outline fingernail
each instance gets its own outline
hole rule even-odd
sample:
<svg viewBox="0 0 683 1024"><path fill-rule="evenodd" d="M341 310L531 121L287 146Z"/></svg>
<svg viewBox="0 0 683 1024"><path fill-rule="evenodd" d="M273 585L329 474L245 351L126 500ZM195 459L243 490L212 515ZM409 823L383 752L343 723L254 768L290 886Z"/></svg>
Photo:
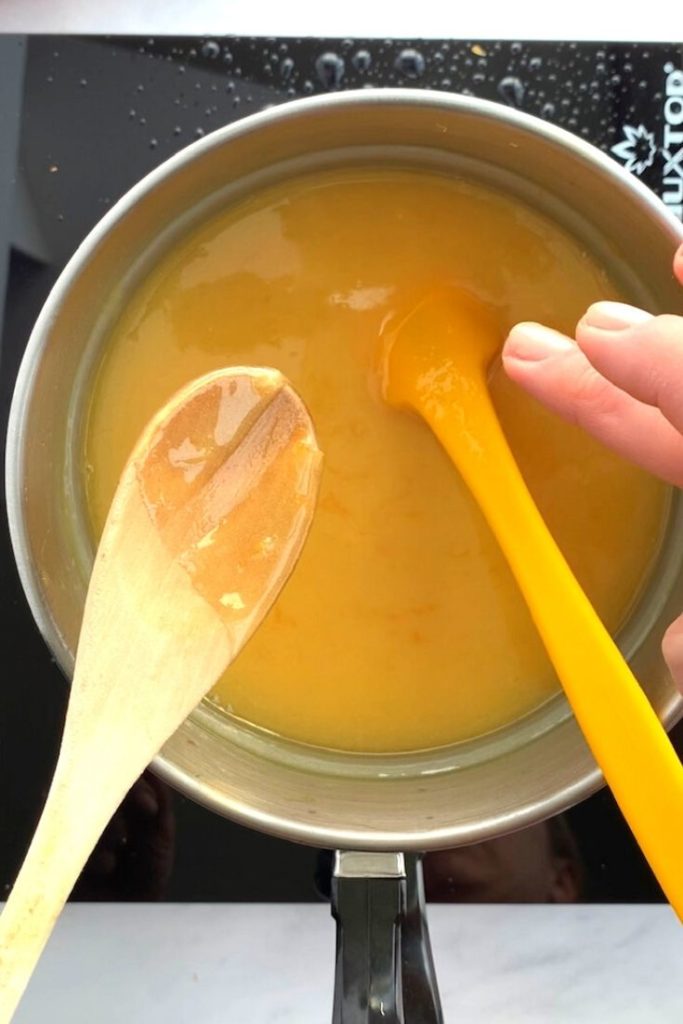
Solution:
<svg viewBox="0 0 683 1024"><path fill-rule="evenodd" d="M510 332L503 351L503 358L509 358L531 362L541 361L554 355L571 351L575 347L573 342L564 335L557 331L534 322L525 322L516 325Z"/></svg>
<svg viewBox="0 0 683 1024"><path fill-rule="evenodd" d="M608 331L619 331L627 329L652 319L652 314L638 308L623 303L608 301L601 301L590 306L586 313L579 322L580 326Z"/></svg>

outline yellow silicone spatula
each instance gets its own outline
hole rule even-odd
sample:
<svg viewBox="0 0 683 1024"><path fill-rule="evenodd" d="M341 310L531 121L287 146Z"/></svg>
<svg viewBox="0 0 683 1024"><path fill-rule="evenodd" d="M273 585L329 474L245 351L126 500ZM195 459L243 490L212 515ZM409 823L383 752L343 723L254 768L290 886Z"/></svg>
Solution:
<svg viewBox="0 0 683 1024"><path fill-rule="evenodd" d="M415 411L426 421L463 477L486 518L508 562L585 737L625 817L671 905L683 920L683 768L664 730L640 686L573 575L546 526L526 486L503 433L488 391L487 372L503 341L499 328L475 298L454 289L432 292L402 318L388 324L383 331L383 394L390 404Z"/></svg>

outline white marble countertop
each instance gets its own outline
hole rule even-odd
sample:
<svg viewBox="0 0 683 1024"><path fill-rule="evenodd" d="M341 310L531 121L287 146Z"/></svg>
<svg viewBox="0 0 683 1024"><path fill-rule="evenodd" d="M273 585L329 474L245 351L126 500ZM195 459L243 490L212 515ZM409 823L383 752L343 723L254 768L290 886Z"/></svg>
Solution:
<svg viewBox="0 0 683 1024"><path fill-rule="evenodd" d="M315 3L311 0L259 0L258 4L239 0L169 0L83 0L0 0L0 31L94 33L282 35L289 36L375 37L517 39L555 39L621 41L672 41L681 37L680 0L651 0L647 3L625 4L596 3L592 0L541 4L536 0L491 0L478 4L455 4L439 0L425 0L412 4L386 0Z"/></svg>
<svg viewBox="0 0 683 1024"><path fill-rule="evenodd" d="M331 1018L335 926L325 905L78 904L67 907L15 1019L16 1024L211 1024L323 1024ZM446 1024L678 1024L683 1016L683 931L668 906L457 906L435 905L428 912Z"/></svg>

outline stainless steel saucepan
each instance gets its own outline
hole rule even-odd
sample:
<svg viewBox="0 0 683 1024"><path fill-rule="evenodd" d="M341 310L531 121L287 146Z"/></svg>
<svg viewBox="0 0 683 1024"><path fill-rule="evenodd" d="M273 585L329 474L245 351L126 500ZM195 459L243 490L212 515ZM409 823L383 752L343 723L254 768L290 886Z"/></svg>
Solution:
<svg viewBox="0 0 683 1024"><path fill-rule="evenodd" d="M93 553L79 468L85 413L93 377L109 329L139 282L177 239L213 212L263 186L307 170L359 162L431 168L488 183L540 209L585 242L634 302L659 312L676 308L679 301L670 260L683 231L653 195L596 149L543 122L492 103L428 91L365 90L294 102L248 117L197 142L153 171L118 202L78 248L50 295L31 336L18 379L10 417L7 462L7 496L12 540L21 577L35 620L64 671L70 674ZM196 711L155 759L154 769L172 785L213 810L258 829L299 842L341 850L334 875L340 936L336 1012L338 1020L401 1020L417 1004L423 1024L438 1019L437 1001L429 997L429 960L421 946L419 870L403 853L474 842L530 825L588 796L602 780L564 699L559 696L534 713L476 741L411 755L345 755L299 746L228 719L207 703ZM652 581L635 606L618 639L663 721L671 725L683 710L660 654L661 632L683 607L681 505L673 498L666 541ZM366 968L371 959L378 969L372 978ZM410 1002L417 990L427 1002Z"/></svg>

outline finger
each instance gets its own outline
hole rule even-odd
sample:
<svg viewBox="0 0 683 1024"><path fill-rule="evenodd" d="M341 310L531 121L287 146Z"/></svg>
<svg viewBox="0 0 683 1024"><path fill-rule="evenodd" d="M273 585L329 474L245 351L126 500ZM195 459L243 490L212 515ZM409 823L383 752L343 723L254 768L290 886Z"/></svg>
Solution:
<svg viewBox="0 0 683 1024"><path fill-rule="evenodd" d="M674 257L674 273L680 283L683 284L683 244L681 244Z"/></svg>
<svg viewBox="0 0 683 1024"><path fill-rule="evenodd" d="M658 410L638 401L608 381L593 368L584 354L569 338L538 324L522 323L513 328L503 349L503 362L507 374L526 391L564 419L585 429L598 440L618 453L673 484L683 486L683 438Z"/></svg>
<svg viewBox="0 0 683 1024"><path fill-rule="evenodd" d="M663 653L673 678L679 690L683 691L683 615L673 623L667 630L663 639L662 646Z"/></svg>
<svg viewBox="0 0 683 1024"><path fill-rule="evenodd" d="M664 416L679 430L683 431L683 317L668 315L654 317L633 307L613 302L598 302L590 307L577 326L576 333L577 343L595 369L619 388L627 392L639 401L660 409Z"/></svg>

